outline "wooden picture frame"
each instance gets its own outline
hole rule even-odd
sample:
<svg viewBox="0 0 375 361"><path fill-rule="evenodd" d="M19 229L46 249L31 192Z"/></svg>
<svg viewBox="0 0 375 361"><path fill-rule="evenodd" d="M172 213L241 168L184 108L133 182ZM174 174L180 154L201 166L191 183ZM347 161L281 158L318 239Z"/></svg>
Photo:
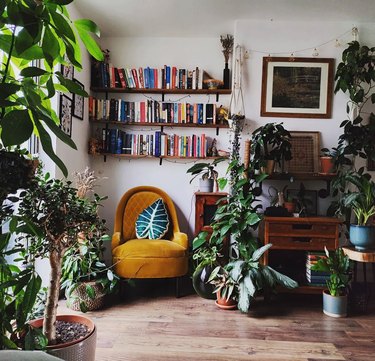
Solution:
<svg viewBox="0 0 375 361"><path fill-rule="evenodd" d="M291 137L290 141L292 146L291 148L292 158L289 162L288 167L288 172L293 173L318 173L319 171L320 137L320 132L290 131Z"/></svg>
<svg viewBox="0 0 375 361"><path fill-rule="evenodd" d="M334 59L330 58L267 57L263 57L263 63L261 105L261 116L274 117L317 118L331 118L333 90L334 64Z"/></svg>
<svg viewBox="0 0 375 361"><path fill-rule="evenodd" d="M74 94L73 92L73 102L72 115L77 118L81 120L83 120L84 116L84 99L85 99L82 95ZM84 85L76 79L73 79L74 82L81 87L82 90L84 90Z"/></svg>
<svg viewBox="0 0 375 361"><path fill-rule="evenodd" d="M60 97L59 117L60 119L60 127L64 133L65 133L71 137L72 133L72 99L65 95L66 94L61 94Z"/></svg>

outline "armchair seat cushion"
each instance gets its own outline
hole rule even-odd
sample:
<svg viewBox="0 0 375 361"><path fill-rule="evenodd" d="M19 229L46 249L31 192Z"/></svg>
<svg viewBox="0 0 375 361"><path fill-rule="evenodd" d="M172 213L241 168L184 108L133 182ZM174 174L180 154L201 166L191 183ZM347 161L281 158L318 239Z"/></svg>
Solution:
<svg viewBox="0 0 375 361"><path fill-rule="evenodd" d="M177 243L162 239L155 240L145 239L131 239L122 244L114 249L112 253L114 257L119 259L128 258L173 258L186 257L187 250Z"/></svg>

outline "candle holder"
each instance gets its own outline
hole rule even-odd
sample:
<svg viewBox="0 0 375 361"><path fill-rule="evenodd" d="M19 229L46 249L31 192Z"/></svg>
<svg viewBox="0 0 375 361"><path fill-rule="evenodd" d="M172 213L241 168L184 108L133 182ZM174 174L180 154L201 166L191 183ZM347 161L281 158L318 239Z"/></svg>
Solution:
<svg viewBox="0 0 375 361"><path fill-rule="evenodd" d="M223 71L223 88L226 89L230 89L230 71L228 65L230 55L232 54L233 48L234 39L232 35L228 34L225 36L220 36L220 40L223 48L222 52L223 52L225 60L225 67Z"/></svg>

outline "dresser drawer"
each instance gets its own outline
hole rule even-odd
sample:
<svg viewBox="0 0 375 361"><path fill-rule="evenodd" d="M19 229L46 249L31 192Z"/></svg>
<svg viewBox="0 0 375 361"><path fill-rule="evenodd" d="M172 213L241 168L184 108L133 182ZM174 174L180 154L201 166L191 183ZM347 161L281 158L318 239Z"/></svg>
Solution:
<svg viewBox="0 0 375 361"><path fill-rule="evenodd" d="M329 249L335 249L335 238L315 237L308 236L304 237L298 236L294 237L280 236L269 236L269 243L273 243L273 247L271 249L280 249L303 250L317 250L322 251L325 245Z"/></svg>
<svg viewBox="0 0 375 361"><path fill-rule="evenodd" d="M311 223L301 224L273 223L269 223L269 235L276 234L299 235L303 234L314 235L330 235L335 236L337 226L334 224L317 224Z"/></svg>

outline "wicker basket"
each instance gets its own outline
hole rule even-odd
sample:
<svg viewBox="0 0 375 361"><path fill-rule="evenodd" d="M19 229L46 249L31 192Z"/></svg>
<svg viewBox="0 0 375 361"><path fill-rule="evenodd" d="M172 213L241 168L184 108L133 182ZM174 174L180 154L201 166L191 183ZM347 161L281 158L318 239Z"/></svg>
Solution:
<svg viewBox="0 0 375 361"><path fill-rule="evenodd" d="M67 298L67 307L75 311L81 311L80 303L83 302L85 303L87 311L91 311L99 309L103 307L105 299L105 294L102 285L94 282L83 282L77 286L71 294L66 296ZM95 293L95 298L91 299L87 294L86 289L86 285L90 285L94 289Z"/></svg>

